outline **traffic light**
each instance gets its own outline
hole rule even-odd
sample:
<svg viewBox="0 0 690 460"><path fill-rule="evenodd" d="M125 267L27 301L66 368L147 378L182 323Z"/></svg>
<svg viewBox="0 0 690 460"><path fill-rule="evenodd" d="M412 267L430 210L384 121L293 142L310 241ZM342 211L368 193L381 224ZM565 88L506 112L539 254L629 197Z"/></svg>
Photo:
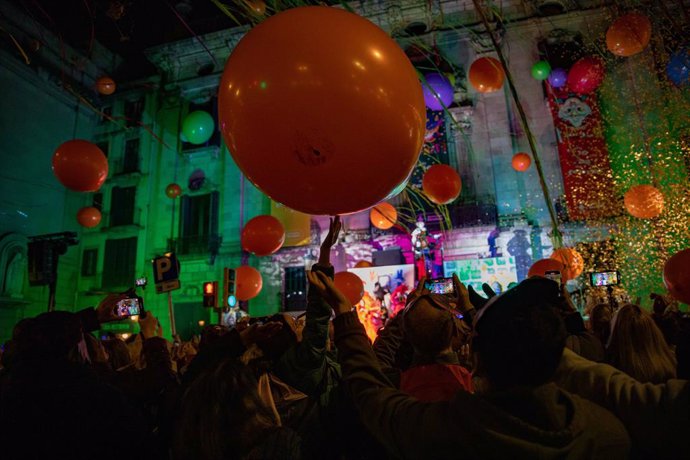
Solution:
<svg viewBox="0 0 690 460"><path fill-rule="evenodd" d="M223 308L231 308L235 306L237 302L235 294L235 288L236 284L235 275L235 270L228 268L224 268L223 297Z"/></svg>
<svg viewBox="0 0 690 460"><path fill-rule="evenodd" d="M210 282L205 282L203 285L203 306L210 308L218 308L218 281L212 281Z"/></svg>

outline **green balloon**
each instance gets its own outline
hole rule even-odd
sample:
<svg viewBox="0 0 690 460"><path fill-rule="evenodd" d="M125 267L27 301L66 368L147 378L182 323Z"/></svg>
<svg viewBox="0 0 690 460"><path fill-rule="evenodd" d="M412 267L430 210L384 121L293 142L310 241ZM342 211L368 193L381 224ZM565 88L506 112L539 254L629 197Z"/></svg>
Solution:
<svg viewBox="0 0 690 460"><path fill-rule="evenodd" d="M204 111L195 111L188 114L183 121L182 128L182 132L189 143L196 144L202 144L208 141L212 137L214 129L214 121L211 115Z"/></svg>
<svg viewBox="0 0 690 460"><path fill-rule="evenodd" d="M545 61L537 61L532 67L531 72L533 77L537 80L546 80L549 76L551 72L551 67L549 63Z"/></svg>

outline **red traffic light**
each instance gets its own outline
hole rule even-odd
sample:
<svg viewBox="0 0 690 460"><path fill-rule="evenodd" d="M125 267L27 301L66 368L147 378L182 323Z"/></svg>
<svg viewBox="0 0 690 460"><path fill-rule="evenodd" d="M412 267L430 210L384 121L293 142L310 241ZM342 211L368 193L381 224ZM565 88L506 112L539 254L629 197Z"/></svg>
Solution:
<svg viewBox="0 0 690 460"><path fill-rule="evenodd" d="M218 283L219 282L215 281L203 283L203 306L211 308L218 308Z"/></svg>

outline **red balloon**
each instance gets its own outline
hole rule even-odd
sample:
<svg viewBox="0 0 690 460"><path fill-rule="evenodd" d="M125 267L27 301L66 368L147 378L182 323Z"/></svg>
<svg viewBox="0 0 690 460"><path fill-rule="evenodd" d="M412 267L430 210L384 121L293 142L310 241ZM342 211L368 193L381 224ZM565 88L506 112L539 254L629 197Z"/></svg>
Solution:
<svg viewBox="0 0 690 460"><path fill-rule="evenodd" d="M490 57L483 57L476 60L471 64L469 72L469 81L476 90L481 93L488 93L500 90L504 84L505 74L503 68L500 62L494 58Z"/></svg>
<svg viewBox="0 0 690 460"><path fill-rule="evenodd" d="M558 271L562 273L565 269L564 265L560 262L553 259L550 258L546 259L541 259L532 264L528 272L528 277L539 276L544 277L547 271Z"/></svg>
<svg viewBox="0 0 690 460"><path fill-rule="evenodd" d="M249 220L243 229L241 235L241 245L243 249L258 256L265 256L274 253L280 249L284 243L285 239L285 230L281 222L273 216L267 215L260 215Z"/></svg>
<svg viewBox="0 0 690 460"><path fill-rule="evenodd" d="M650 219L658 217L663 212L665 203L663 194L656 188L650 185L638 185L630 188L624 195L624 204L627 210L632 216L643 219Z"/></svg>
<svg viewBox="0 0 690 460"><path fill-rule="evenodd" d="M574 92L581 94L587 94L597 89L603 81L605 74L605 68L602 60L595 57L586 57L579 60L573 65L568 74L567 84L569 89Z"/></svg>
<svg viewBox="0 0 690 460"><path fill-rule="evenodd" d="M423 177L422 184L423 191L430 200L435 203L441 205L447 204L453 201L460 195L461 189L461 180L456 170L447 165L437 164L430 167L425 173Z"/></svg>
<svg viewBox="0 0 690 460"><path fill-rule="evenodd" d="M575 249L569 248L560 248L553 251L551 258L561 263L565 267L562 271L562 278L563 282L577 278L584 270L584 260L580 254Z"/></svg>
<svg viewBox="0 0 690 460"><path fill-rule="evenodd" d="M678 252L666 261L663 272L663 278L665 286L671 295L682 303L690 304L690 249L686 249Z"/></svg>
<svg viewBox="0 0 690 460"><path fill-rule="evenodd" d="M647 46L651 38L651 32L652 26L648 17L640 13L632 12L617 18L608 29L606 35L606 41L608 50L618 56L628 57L642 52Z"/></svg>
<svg viewBox="0 0 690 460"><path fill-rule="evenodd" d="M417 161L424 138L426 111L420 83L415 70L398 44L381 29L365 18L337 8L314 6L293 8L276 14L251 29L242 39L228 58L219 89L219 123L226 144L238 167L250 181L275 201L300 212L318 215L348 214L369 208L382 200L407 179Z"/></svg>
<svg viewBox="0 0 690 460"><path fill-rule="evenodd" d="M259 271L250 266L241 266L235 269L236 281L236 296L238 300L243 301L250 300L258 295L262 288L262 277Z"/></svg>
<svg viewBox="0 0 690 460"><path fill-rule="evenodd" d="M107 76L99 78L96 82L96 88L98 92L103 95L110 95L114 93L116 89L116 84L114 80Z"/></svg>
<svg viewBox="0 0 690 460"><path fill-rule="evenodd" d="M515 154L512 159L512 166L516 171L523 172L529 168L531 164L531 157L526 153L521 152Z"/></svg>
<svg viewBox="0 0 690 460"><path fill-rule="evenodd" d="M371 262L363 260L361 260L357 262L354 267L357 268L365 268L372 267L373 265Z"/></svg>
<svg viewBox="0 0 690 460"><path fill-rule="evenodd" d="M335 274L334 281L335 286L339 289L352 304L355 305L361 300L364 294L364 285L361 279L356 275L350 272L340 272Z"/></svg>
<svg viewBox="0 0 690 460"><path fill-rule="evenodd" d="M370 211L370 222L377 228L384 230L392 228L395 224L397 220L397 211L395 207L389 203L385 202L375 205Z"/></svg>
<svg viewBox="0 0 690 460"><path fill-rule="evenodd" d="M174 199L181 195L182 191L181 187L178 184L174 183L170 183L166 188L165 192L167 197L173 199Z"/></svg>
<svg viewBox="0 0 690 460"><path fill-rule="evenodd" d="M97 226L100 222L102 217L101 212L97 208L93 207L82 207L78 212L76 217L79 224L84 227L88 228L92 228Z"/></svg>
<svg viewBox="0 0 690 460"><path fill-rule="evenodd" d="M83 140L75 139L61 144L54 153L52 160L52 169L58 180L68 189L79 192L95 192L101 187L108 175L108 160L104 153L93 143Z"/></svg>

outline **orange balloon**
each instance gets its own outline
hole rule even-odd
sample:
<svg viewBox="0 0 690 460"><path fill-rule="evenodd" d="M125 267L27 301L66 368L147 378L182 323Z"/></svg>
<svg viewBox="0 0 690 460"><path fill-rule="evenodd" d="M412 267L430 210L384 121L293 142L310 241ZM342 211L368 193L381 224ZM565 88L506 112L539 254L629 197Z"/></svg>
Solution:
<svg viewBox="0 0 690 460"><path fill-rule="evenodd" d="M78 212L76 217L79 224L84 227L88 228L92 228L97 226L100 222L102 217L101 212L97 208L93 207L82 207Z"/></svg>
<svg viewBox="0 0 690 460"><path fill-rule="evenodd" d="M627 210L632 216L643 219L649 219L658 217L663 212L665 203L663 194L656 188L650 185L638 185L630 188L624 195L624 204Z"/></svg>
<svg viewBox="0 0 690 460"><path fill-rule="evenodd" d="M364 285L361 279L356 275L350 272L340 272L335 274L334 279L334 284L345 296L353 305L357 304L362 298L364 294Z"/></svg>
<svg viewBox="0 0 690 460"><path fill-rule="evenodd" d="M52 157L52 166L53 172L59 181L67 188L79 192L95 192L101 187L108 175L108 160L104 153L93 143L83 140L75 139L64 143L59 146Z"/></svg>
<svg viewBox="0 0 690 460"><path fill-rule="evenodd" d="M563 264L557 260L549 258L547 259L541 259L532 264L528 272L528 277L539 276L544 277L547 271L558 271L562 274L565 268Z"/></svg>
<svg viewBox="0 0 690 460"><path fill-rule="evenodd" d="M397 211L395 207L389 203L385 202L375 205L370 211L370 222L377 228L384 230L392 228L397 221Z"/></svg>
<svg viewBox="0 0 690 460"><path fill-rule="evenodd" d="M690 249L686 249L680 251L667 260L664 266L663 275L664 283L670 294L679 301L685 303L690 304Z"/></svg>
<svg viewBox="0 0 690 460"><path fill-rule="evenodd" d="M166 188L165 192L167 197L173 199L174 199L181 195L182 191L181 187L178 184L174 183L170 183Z"/></svg>
<svg viewBox="0 0 690 460"><path fill-rule="evenodd" d="M246 5L250 11L252 13L260 16L265 14L266 10L266 3L262 0L246 0Z"/></svg>
<svg viewBox="0 0 690 460"><path fill-rule="evenodd" d="M250 266L241 266L235 269L236 281L236 296L238 300L243 301L250 300L258 295L262 288L262 277L259 271Z"/></svg>
<svg viewBox="0 0 690 460"><path fill-rule="evenodd" d="M447 165L441 164L437 164L430 167L425 173L422 180L422 188L427 197L433 202L440 205L448 204L456 199L460 195L461 189L461 180L456 170Z"/></svg>
<svg viewBox="0 0 690 460"><path fill-rule="evenodd" d="M357 268L365 268L372 267L373 265L371 262L363 260L361 260L356 263L354 267Z"/></svg>
<svg viewBox="0 0 690 460"><path fill-rule="evenodd" d="M551 258L561 263L565 267L562 271L562 280L565 281L577 278L584 270L584 260L580 254L575 249L569 248L560 248L553 251Z"/></svg>
<svg viewBox="0 0 690 460"><path fill-rule="evenodd" d="M531 164L531 157L526 153L521 152L515 154L512 159L512 166L516 171L523 172L529 168Z"/></svg>
<svg viewBox="0 0 690 460"><path fill-rule="evenodd" d="M483 57L476 60L471 64L469 72L469 81L476 90L481 93L488 93L500 90L504 84L505 74L503 68L500 62L494 58L490 57Z"/></svg>
<svg viewBox="0 0 690 460"><path fill-rule="evenodd" d="M615 20L608 29L606 33L606 41L608 50L618 56L628 57L642 52L649 44L651 37L651 30L652 26L648 17L640 13L633 12L624 15Z"/></svg>
<svg viewBox="0 0 690 460"><path fill-rule="evenodd" d="M272 199L292 209L309 214L324 215L348 214L369 208L382 200L407 179L418 158L424 138L426 113L421 86L415 70L398 44L381 29L365 18L337 8L313 6L289 9L269 18L250 30L237 45L227 61L219 89L219 124L227 146L236 163L245 176Z"/></svg>
<svg viewBox="0 0 690 460"><path fill-rule="evenodd" d="M260 215L249 220L243 229L241 235L241 245L243 249L258 256L265 256L274 253L280 249L284 243L285 239L285 230L281 222L275 217L268 215Z"/></svg>
<svg viewBox="0 0 690 460"><path fill-rule="evenodd" d="M114 93L116 89L116 83L112 78L105 76L99 78L96 82L96 86L97 92L103 95L110 95Z"/></svg>

